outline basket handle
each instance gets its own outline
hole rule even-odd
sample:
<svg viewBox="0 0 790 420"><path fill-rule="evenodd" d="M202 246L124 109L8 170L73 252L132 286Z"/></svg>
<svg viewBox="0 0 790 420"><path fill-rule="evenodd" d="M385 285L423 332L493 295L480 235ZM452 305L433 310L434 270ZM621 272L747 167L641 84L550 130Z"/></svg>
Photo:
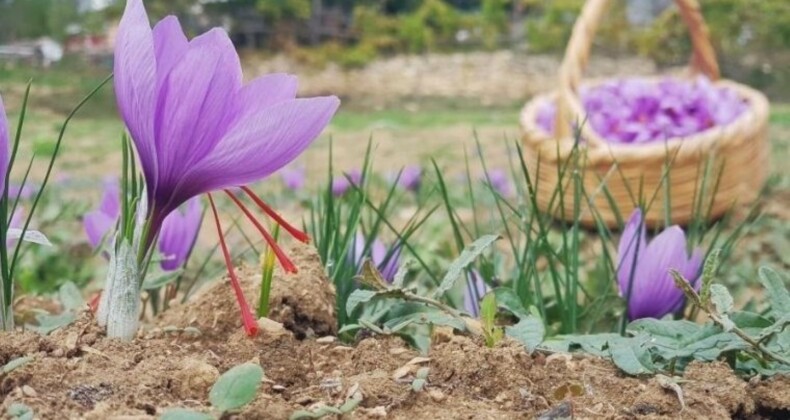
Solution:
<svg viewBox="0 0 790 420"><path fill-rule="evenodd" d="M569 138L571 129L568 123L573 117L585 115L579 99L579 87L589 56L593 39L603 15L608 5L609 0L587 0L579 17L576 21L559 71L559 94L555 130L559 139ZM697 0L674 0L690 33L693 50L689 65L693 74L702 73L712 80L718 80L720 76L716 55L710 41L708 29L705 23ZM583 125L582 130L588 143L603 144L604 140Z"/></svg>

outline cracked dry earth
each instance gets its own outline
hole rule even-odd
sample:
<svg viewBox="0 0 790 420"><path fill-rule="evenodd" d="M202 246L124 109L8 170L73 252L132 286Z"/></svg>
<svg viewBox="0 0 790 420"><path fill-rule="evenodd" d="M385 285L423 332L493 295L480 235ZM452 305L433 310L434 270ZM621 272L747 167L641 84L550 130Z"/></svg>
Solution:
<svg viewBox="0 0 790 420"><path fill-rule="evenodd" d="M664 387L657 377L628 377L604 360L578 355L529 355L521 345L507 339L494 348L486 348L478 338L437 330L431 352L423 357L395 337L368 337L350 346L335 339L334 295L313 249L302 245L291 252L300 269L299 274L274 278L272 321L262 321L262 333L254 339L247 338L241 328L235 301L226 280L214 282L185 304L171 307L165 314L149 322L136 339L127 343L106 339L87 311L75 323L44 337L28 331L0 335L0 365L27 355L32 361L0 377L0 399L3 416L12 403L25 403L42 419L154 419L170 406L209 412L208 391L221 372L243 362L259 363L265 372L264 381L254 401L237 413L225 414L225 418L258 419L287 419L295 410L312 409L322 404L339 405L352 393L363 396L358 408L343 418L441 419L588 418L741 418L745 419L790 418L790 378L740 380L724 363L691 364L681 385L682 401L671 387ZM259 275L248 268L239 270L248 297L254 296ZM420 367L429 368L426 387L420 392L413 391L411 383ZM183 327L196 327L202 334L184 332Z"/></svg>

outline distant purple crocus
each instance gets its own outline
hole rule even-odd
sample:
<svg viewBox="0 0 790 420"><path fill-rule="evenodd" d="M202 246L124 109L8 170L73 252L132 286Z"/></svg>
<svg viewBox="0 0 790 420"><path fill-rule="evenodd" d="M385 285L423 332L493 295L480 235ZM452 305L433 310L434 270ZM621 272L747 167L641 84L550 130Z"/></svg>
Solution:
<svg viewBox="0 0 790 420"><path fill-rule="evenodd" d="M98 248L101 244L106 235L110 232L115 225L120 214L120 189L117 181L113 179L109 179L104 181L104 189L99 207L83 215L83 226L89 242L94 249Z"/></svg>
<svg viewBox="0 0 790 420"><path fill-rule="evenodd" d="M421 166L417 165L406 165L402 170L398 179L399 185L406 190L415 192L418 191L421 185L422 170Z"/></svg>
<svg viewBox="0 0 790 420"><path fill-rule="evenodd" d="M693 135L714 127L729 124L749 108L747 104L733 89L717 86L704 76L700 76L693 80L680 80L669 78L658 81L634 78L611 81L591 88L581 88L581 100L586 114L587 122L594 131L610 142L634 144ZM555 129L556 108L554 104L546 102L538 107L536 118L538 126L551 133Z"/></svg>
<svg viewBox="0 0 790 420"><path fill-rule="evenodd" d="M211 192L224 191L252 222L272 248L286 272L295 272L296 268L265 229L229 188L240 187L258 207L299 240L308 241L307 236L288 224L248 188L248 184L264 179L289 163L305 150L327 125L339 106L339 100L335 96L296 99L297 79L287 74L274 74L258 78L244 85L238 55L227 33L220 28L213 29L191 40L187 39L176 16L166 17L151 28L142 0L128 0L118 29L114 59L114 85L118 108L134 143L146 183L148 236L143 239L144 249L150 249L168 215L192 197L207 193L215 219L232 286L240 306L245 330L250 335L256 334L258 329L233 268Z"/></svg>
<svg viewBox="0 0 790 420"><path fill-rule="evenodd" d="M396 244L389 249L378 239L374 239L367 250L370 256L371 261L377 268L383 277L388 283L392 283L399 267L401 247ZM351 256L356 265L361 267L363 261L365 256L366 242L365 237L361 232L357 232L353 246Z"/></svg>
<svg viewBox="0 0 790 420"><path fill-rule="evenodd" d="M641 210L636 210L629 219L621 237L618 250L618 268L617 272L620 294L628 300L628 317L632 320L643 318L659 318L682 309L684 298L683 292L677 288L669 271L673 269L678 271L698 289L697 281L703 261L701 249L696 249L688 256L686 238L682 229L676 225L665 229L648 244ZM630 296L628 292L630 282L632 286Z"/></svg>
<svg viewBox="0 0 790 420"><path fill-rule="evenodd" d="M359 186L362 184L362 172L357 169L345 173L338 177L333 178L332 185L332 194L336 197L344 196L348 190L354 185Z"/></svg>
<svg viewBox="0 0 790 420"><path fill-rule="evenodd" d="M179 210L172 212L163 222L158 241L158 249L165 258L160 265L164 271L173 271L182 267L186 262L194 246L202 222L203 212L199 197L195 197L186 202L184 214ZM104 182L104 190L99 207L83 215L83 225L90 244L96 249L115 226L120 213L120 197L121 192L117 180L109 179Z"/></svg>
<svg viewBox="0 0 790 420"><path fill-rule="evenodd" d="M513 196L513 186L507 172L501 169L493 169L488 171L487 176L484 174L481 178L483 182L490 183L491 188L503 197L508 198Z"/></svg>
<svg viewBox="0 0 790 420"><path fill-rule="evenodd" d="M478 319L480 312L480 301L484 295L490 291L490 289L477 270L472 270L467 276L466 286L464 290L464 310L469 314Z"/></svg>
<svg viewBox="0 0 790 420"><path fill-rule="evenodd" d="M164 221L158 241L158 247L160 252L165 258L160 265L164 271L173 271L182 268L185 264L195 244L199 232L203 217L203 207L201 206L199 197L195 197L186 202L184 214L178 210L171 213Z"/></svg>
<svg viewBox="0 0 790 420"><path fill-rule="evenodd" d="M305 167L300 165L294 165L290 166L286 166L279 171L283 183L287 189L294 191L300 190L304 187L306 179L306 174Z"/></svg>

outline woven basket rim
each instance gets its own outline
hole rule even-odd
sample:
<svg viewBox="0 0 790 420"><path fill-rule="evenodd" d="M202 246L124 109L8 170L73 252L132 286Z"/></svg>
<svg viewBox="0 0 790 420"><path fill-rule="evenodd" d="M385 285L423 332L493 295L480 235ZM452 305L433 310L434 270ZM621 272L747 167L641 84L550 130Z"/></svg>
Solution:
<svg viewBox="0 0 790 420"><path fill-rule="evenodd" d="M721 79L710 82L715 86L733 89L748 105L748 109L731 122L725 125L713 127L690 136L669 138L663 141L654 141L636 144L607 143L604 147L596 144L577 146L587 151L587 164L610 164L614 162L666 160L668 155L675 157L675 161L697 158L716 147L721 147L723 143L737 143L748 137L748 133L759 130L763 121L767 121L769 114L769 102L763 93L746 85L728 79ZM520 114L520 125L524 142L538 150L543 158L561 158L569 156L575 146L572 138L558 139L537 125L537 116L538 106L546 100L556 101L559 95L559 89L534 96L523 107ZM581 84L585 87L602 85L615 79L609 78L587 80ZM633 79L661 81L669 78L684 79L684 77L668 76L634 76ZM593 131L592 126L587 126L587 130Z"/></svg>

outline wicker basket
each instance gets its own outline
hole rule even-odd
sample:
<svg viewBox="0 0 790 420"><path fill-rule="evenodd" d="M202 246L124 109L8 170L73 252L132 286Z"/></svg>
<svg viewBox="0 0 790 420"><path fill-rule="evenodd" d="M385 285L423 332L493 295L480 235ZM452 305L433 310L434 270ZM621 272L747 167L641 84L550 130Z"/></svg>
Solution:
<svg viewBox="0 0 790 420"><path fill-rule="evenodd" d="M584 111L578 94L581 77L589 56L592 39L609 0L588 0L573 29L560 70L558 91L533 98L521 112L525 162L529 170L538 206L543 210L566 220L577 220L586 225L593 225L599 220L609 226L615 226L632 212L638 203L652 203L645 214L645 223L650 226L664 225L669 217L672 223L685 224L701 214L710 219L717 218L737 203L746 203L755 199L767 176L769 146L767 138L769 107L767 99L760 92L732 81L720 80L718 66L698 4L695 0L675 0L689 31L693 47L689 76L704 74L716 85L731 88L746 101L749 108L730 124L715 127L691 136L637 145L609 143L587 125L581 124L579 135L582 140L576 147L570 122L584 120ZM538 109L545 100L557 101L557 117L554 135L550 135L536 123ZM581 203L574 203L574 197L584 197ZM709 176L700 176L706 170Z"/></svg>

